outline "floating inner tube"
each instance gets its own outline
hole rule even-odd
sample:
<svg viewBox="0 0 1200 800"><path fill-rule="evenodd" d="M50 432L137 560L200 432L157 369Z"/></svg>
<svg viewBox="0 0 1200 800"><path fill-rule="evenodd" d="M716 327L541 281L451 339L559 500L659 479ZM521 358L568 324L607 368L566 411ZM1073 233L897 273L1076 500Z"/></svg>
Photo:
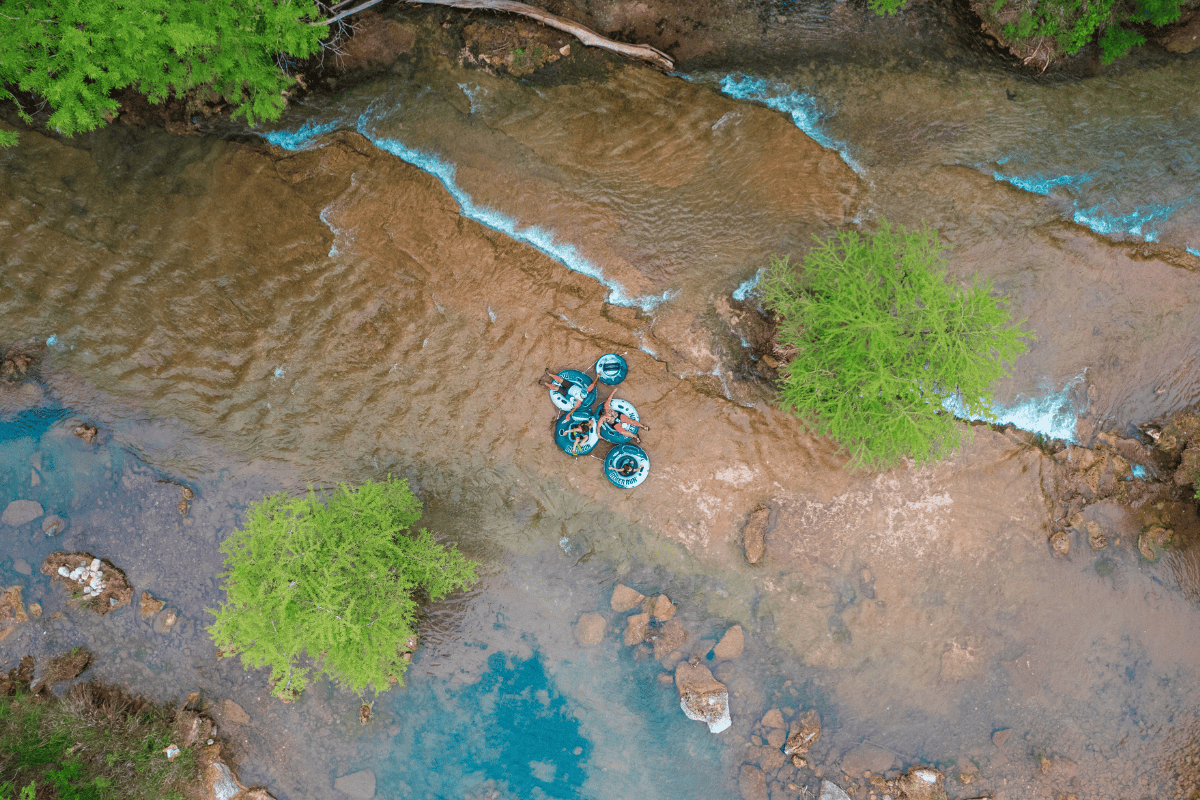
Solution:
<svg viewBox="0 0 1200 800"><path fill-rule="evenodd" d="M606 422L600 425L600 436L607 441L617 444L623 444L632 440L633 435L626 433L626 427L619 423L614 427ZM638 412L634 406L626 400L616 398L611 401L611 407L618 412L635 420L639 420ZM604 407L600 406L597 410L598 415L602 415Z"/></svg>
<svg viewBox="0 0 1200 800"><path fill-rule="evenodd" d="M598 425L595 416L589 411L580 410L570 414L561 414L555 426L554 435L556 444L567 454L573 456L579 456L586 455L591 452L599 441ZM574 428L590 420L591 424L587 433L575 431L568 433L568 429Z"/></svg>
<svg viewBox="0 0 1200 800"><path fill-rule="evenodd" d="M612 386L619 384L624 380L628 372L628 365L621 356L614 353L610 353L600 356L595 365L595 371L599 382Z"/></svg>
<svg viewBox="0 0 1200 800"><path fill-rule="evenodd" d="M604 472L609 481L619 488L633 488L641 484L648 475L650 464L648 456L641 448L631 444L621 444L612 448L606 456L604 464Z"/></svg>
<svg viewBox="0 0 1200 800"><path fill-rule="evenodd" d="M590 410L596 399L597 392L595 388L584 396L585 390L593 381L582 371L574 369L564 369L558 374L566 382L563 387L565 391L550 390L550 397L555 406L562 411L568 411L572 409L580 397L585 397L579 409Z"/></svg>

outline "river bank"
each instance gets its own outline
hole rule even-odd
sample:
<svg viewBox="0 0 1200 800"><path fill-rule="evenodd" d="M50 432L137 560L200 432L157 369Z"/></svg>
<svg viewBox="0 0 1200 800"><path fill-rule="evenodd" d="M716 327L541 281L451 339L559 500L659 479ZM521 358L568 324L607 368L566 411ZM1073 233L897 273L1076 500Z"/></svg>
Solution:
<svg viewBox="0 0 1200 800"><path fill-rule="evenodd" d="M336 779L369 769L381 798L422 791L529 796L530 787L567 796L735 796L744 763L762 771L771 709L818 710L824 723L807 772L769 779L813 793L828 776L869 797L864 771L885 775L922 762L940 766L955 797L1164 796L1187 789L1196 704L1195 508L1171 506L1176 546L1154 564L1136 552L1144 520L1112 500L1077 509L1053 487L1063 458L1027 435L977 426L974 441L946 464L879 475L845 473L837 449L773 407L757 354L752 295L735 296L772 252L800 250L813 234L877 215L912 225L928 219L952 241L951 276L990 276L1041 338L998 394L1012 408L1064 392L1049 412L1081 443L1194 405L1197 277L1181 245L1113 241L1063 219L1047 200L928 150L934 140L966 152L977 139L895 114L909 135L889 150L884 123L865 124L867 104L847 103L834 121L845 152L820 146L789 115L728 95L715 75L689 82L598 60L554 81L521 83L460 64L447 30L432 25L400 68L293 111L271 141L111 130L65 143L30 132L2 159L7 293L0 298L0 339L36 348L38 383L14 386L6 490L71 523L56 542L33 528L12 531L14 581L52 549L96 552L179 611L179 628L164 638L130 612L81 625L68 614L1 645L90 642L106 674L172 698L198 687L243 709L218 720L245 748L239 774L285 797L340 797ZM487 564L480 589L432 610L410 686L382 698L370 727L358 723L359 698L324 686L293 707L268 699L263 677L214 656L202 622L217 597L218 543L263 494L393 474L408 477L426 505L426 523ZM606 485L592 459L567 460L549 439L554 413L535 381L545 367L583 366L609 350L626 356L633 376L624 392L651 425L652 478L634 493ZM667 667L691 655L703 659L731 623L745 630L745 653L714 672L730 689L732 727L716 736L682 716ZM623 644L624 619L609 603L614 583L672 598L689 633L675 660ZM908 94L931 110L934 90L964 98L1003 84L992 75L959 81L936 69L883 92L894 110ZM762 561L743 559L741 527L758 506L774 509ZM565 754L538 748L537 708L520 698L539 698L574 745ZM605 619L600 649L581 647L573 625L586 613ZM1083 512L1068 559L1053 556L1049 536ZM1106 525L1112 549L1093 552L1082 538L1089 522ZM859 86L880 71L828 73L834 86ZM74 416L100 428L92 446L71 435ZM1157 486L1129 469L1109 488ZM53 615L54 592L43 586L29 592ZM1128 502L1177 502L1139 490ZM195 494L185 517L178 512L183 485ZM494 716L509 702L523 714Z"/></svg>

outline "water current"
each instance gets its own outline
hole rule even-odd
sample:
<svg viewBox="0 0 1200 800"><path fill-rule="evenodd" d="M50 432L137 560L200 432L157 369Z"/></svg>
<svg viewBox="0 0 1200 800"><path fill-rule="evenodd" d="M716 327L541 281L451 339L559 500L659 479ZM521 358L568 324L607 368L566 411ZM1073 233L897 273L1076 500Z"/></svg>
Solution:
<svg viewBox="0 0 1200 800"><path fill-rule="evenodd" d="M0 431L1 500L30 499L70 521L66 533L47 539L38 521L6 530L5 576L46 611L0 645L5 659L86 644L99 654L95 673L169 700L201 688L240 759L239 774L285 798L342 798L334 779L369 769L380 798L734 798L742 764L774 764L757 723L770 709L820 711L824 728L806 769L771 767L771 797L812 797L824 776L866 795L864 774L937 764L954 798L1169 798L1184 790L1199 736L1200 591L1194 506L1168 507L1180 546L1152 565L1134 547L1144 510L1103 505L1090 511L1113 533L1110 550L1050 556L1049 458L1025 437L979 425L964 451L944 464L875 474L846 472L836 448L772 407L755 358L754 277L772 253L801 254L813 235L882 218L941 230L953 279L988 278L1039 338L997 391L998 404L1020 427L1080 443L1194 406L1200 396L1200 221L1196 58L1141 62L1082 79L1026 79L997 64L934 56L887 64L855 57L685 64L671 77L590 54L525 82L460 65L453 30L417 21L416 49L395 70L292 108L273 131L190 138L120 127L66 141L28 131L0 159L0 340L38 354L35 381L3 384ZM219 543L263 493L388 475L405 475L426 503L425 524L485 563L479 587L430 609L408 685L378 697L371 725L358 724L359 697L321 683L288 707L269 697L264 675L216 657L203 626L218 598ZM648 420L652 478L632 492L606 484L597 458L567 459L550 441L554 411L535 381L544 367L587 366L603 352L621 352L631 369L620 391ZM181 627L164 637L128 609L97 619L68 607L36 566L53 549L96 551L180 611ZM672 597L689 637L675 652L621 646L624 617L608 606L615 583ZM681 713L669 670L694 655L729 687L734 725L716 736ZM745 563L738 532L759 503L775 509L764 561ZM746 629L746 652L731 661L712 657L714 642L735 622ZM580 646L572 625L590 611L606 618L602 644ZM96 446L70 435L84 418L102 430ZM175 509L183 484L197 495L186 518Z"/></svg>

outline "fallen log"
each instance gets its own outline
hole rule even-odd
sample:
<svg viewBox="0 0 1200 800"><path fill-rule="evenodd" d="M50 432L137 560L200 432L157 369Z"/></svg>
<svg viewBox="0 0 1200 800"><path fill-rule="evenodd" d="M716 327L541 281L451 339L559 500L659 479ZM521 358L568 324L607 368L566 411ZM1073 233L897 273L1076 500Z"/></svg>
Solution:
<svg viewBox="0 0 1200 800"><path fill-rule="evenodd" d="M673 60L663 52L649 45L629 44L615 41L603 36L580 24L527 4L510 0L402 0L409 4L430 4L470 10L485 10L507 12L526 17L574 36L585 46L598 47L629 57L648 61L669 72L674 69ZM334 16L317 24L329 24L377 4L380 0L367 0L361 4L340 12ZM340 2L335 8L345 4Z"/></svg>

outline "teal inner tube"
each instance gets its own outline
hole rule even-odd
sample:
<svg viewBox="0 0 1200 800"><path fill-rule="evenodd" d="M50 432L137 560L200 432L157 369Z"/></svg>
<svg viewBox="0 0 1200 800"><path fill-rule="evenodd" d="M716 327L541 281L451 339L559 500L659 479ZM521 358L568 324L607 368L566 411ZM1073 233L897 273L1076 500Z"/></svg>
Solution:
<svg viewBox="0 0 1200 800"><path fill-rule="evenodd" d="M650 464L649 458L645 451L635 445L629 444L622 444L614 447L610 450L605 459L604 470L605 475L612 484L620 488L631 489L643 483L648 475Z"/></svg>
<svg viewBox="0 0 1200 800"><path fill-rule="evenodd" d="M626 433L626 426L619 424L614 427L606 422L600 425L600 436L607 441L617 444L622 444L632 441L633 435ZM639 420L638 412L632 404L625 400L618 398L613 398L610 403L613 409L635 420ZM598 406L597 412L598 417L603 414L603 406Z"/></svg>
<svg viewBox="0 0 1200 800"><path fill-rule="evenodd" d="M620 355L613 353L608 353L600 357L595 364L595 371L599 382L612 386L619 384L624 380L628 372L628 365Z"/></svg>
<svg viewBox="0 0 1200 800"><path fill-rule="evenodd" d="M590 410L597 397L597 391L594 387L591 392L585 393L586 388L592 383L590 377L580 370L572 369L564 369L558 374L565 382L563 391L551 389L549 393L552 401L557 408L562 411L570 411L575 405L578 398L583 397L583 402L580 406L581 410Z"/></svg>
<svg viewBox="0 0 1200 800"><path fill-rule="evenodd" d="M554 431L554 438L557 445L567 454L573 456L579 456L586 455L594 449L599 440L598 424L594 415L589 411L580 410L570 414L562 414L556 423ZM568 434L568 430L588 421L592 422L589 429L586 433L575 431Z"/></svg>

